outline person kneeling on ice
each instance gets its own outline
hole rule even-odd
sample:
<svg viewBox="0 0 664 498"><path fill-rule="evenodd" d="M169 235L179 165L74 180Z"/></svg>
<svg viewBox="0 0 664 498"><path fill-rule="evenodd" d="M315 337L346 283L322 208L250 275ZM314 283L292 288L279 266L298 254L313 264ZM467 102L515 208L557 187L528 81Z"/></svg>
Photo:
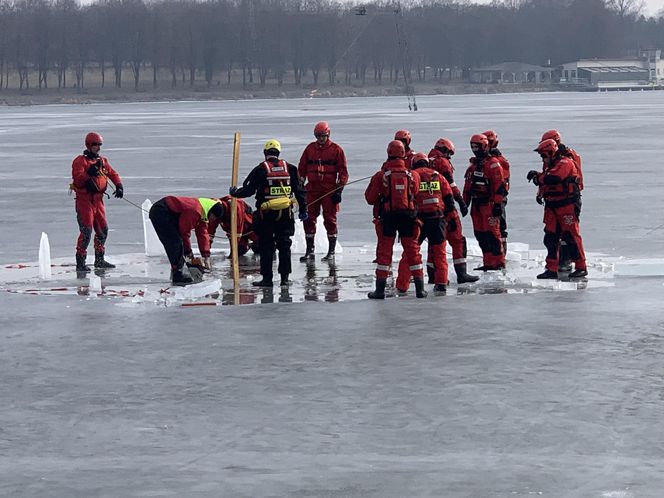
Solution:
<svg viewBox="0 0 664 498"><path fill-rule="evenodd" d="M417 219L416 234L420 247L424 240L428 240L427 269L431 268L434 274L434 292L440 294L445 293L448 282L448 266L446 258L445 239L445 214L455 210L454 199L452 189L446 179L439 173L430 167L428 156L423 153L416 153L412 160L412 170L416 171L420 178L420 183L416 198ZM409 286L410 274L406 258L402 256L399 266L396 288L402 294L406 292Z"/></svg>
<svg viewBox="0 0 664 498"><path fill-rule="evenodd" d="M237 199L236 216L236 229L238 236L238 255L241 256L247 253L251 249L258 254L258 237L253 228L253 211L249 205L241 199ZM208 230L211 246L215 237L217 229L220 225L230 240L231 238L231 196L228 195L218 199L223 209L222 215L215 220L208 222Z"/></svg>
<svg viewBox="0 0 664 498"><path fill-rule="evenodd" d="M372 178L365 192L365 198L368 204L373 205L379 204L382 231L377 243L376 289L368 294L369 299L384 299L386 282L391 266L395 239L398 231L408 266L408 270L412 273L418 298L423 298L427 296L424 286L422 261L417 240L417 213L415 203L415 197L420 188L420 178L417 172L408 170L404 158L406 152L403 143L397 139L388 143L387 152L388 158L381 168Z"/></svg>
<svg viewBox="0 0 664 498"><path fill-rule="evenodd" d="M210 245L207 226L208 222L215 223L223 213L223 208L218 199L208 198L198 198L167 196L156 202L150 210L149 217L161 242L164 247L171 265L171 280L173 285L183 286L193 283L193 279L188 269L185 265L185 261L194 262L190 238L192 229L195 233L202 258L201 266L206 269L210 269Z"/></svg>
<svg viewBox="0 0 664 498"><path fill-rule="evenodd" d="M72 161L72 183L70 187L76 194L75 206L80 233L77 240L76 249L76 272L87 272L91 270L86 264L87 250L94 230L94 245L95 253L94 268L103 269L115 268L115 266L105 260L105 243L108 233L108 228L105 211L104 199L109 179L115 186L114 196L122 199L124 191L120 176L111 166L106 157L100 155L100 151L103 144L102 136L95 132L89 132L85 138L85 150Z"/></svg>
<svg viewBox="0 0 664 498"><path fill-rule="evenodd" d="M260 241L259 245L261 281L252 282L252 285L260 287L271 287L273 283L273 262L275 246L279 253L278 271L281 277L281 286L289 286L288 278L292 270L291 261L291 239L295 231L292 207L294 197L299 207L299 219L303 221L307 219L306 203L304 189L298 177L297 167L279 158L281 151L281 145L278 140L271 139L266 142L263 148L265 160L254 168L244 181L242 187L230 187L229 194L234 197L245 198L255 194L257 209L254 216L254 227Z"/></svg>
<svg viewBox="0 0 664 498"><path fill-rule="evenodd" d="M505 255L501 241L500 222L505 191L503 169L499 161L496 157L489 155L489 143L487 137L482 134L476 134L471 137L470 142L471 149L474 155L470 160L470 164L465 174L465 182L463 192L463 200L472 207L470 212L475 235L483 254L483 265L475 269L481 271L505 269Z"/></svg>
<svg viewBox="0 0 664 498"><path fill-rule="evenodd" d="M586 260L579 228L579 216L576 207L579 195L577 169L573 160L562 155L554 139L546 139L541 142L535 150L541 157L543 161L543 172L532 170L528 172L527 179L539 187L538 200L541 204L540 195L544 203L544 244L547 249L546 266L545 271L537 276L538 279L558 279L559 259L559 247L561 239L566 242L569 251L569 255L575 266L575 270L569 274L569 279L580 278L587 276Z"/></svg>

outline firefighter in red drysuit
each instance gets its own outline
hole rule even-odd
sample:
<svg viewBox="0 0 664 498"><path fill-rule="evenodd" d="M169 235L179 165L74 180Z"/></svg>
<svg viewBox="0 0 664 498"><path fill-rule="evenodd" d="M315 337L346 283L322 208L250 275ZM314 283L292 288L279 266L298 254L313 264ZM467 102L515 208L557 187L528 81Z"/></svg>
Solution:
<svg viewBox="0 0 664 498"><path fill-rule="evenodd" d="M542 136L540 140L553 139L557 144L559 151L562 156L567 157L573 161L576 167L575 175L577 179L578 195L578 199L576 205L577 217L580 217L581 207L582 207L581 192L584 188L582 168L581 167L581 158L575 150L562 143L560 132L554 128L545 132ZM560 242L559 267L559 271L571 271L571 263L570 256L566 242L564 240ZM541 199L540 195L537 199Z"/></svg>
<svg viewBox="0 0 664 498"><path fill-rule="evenodd" d="M94 244L95 254L94 267L101 269L113 268L116 266L104 260L105 250L105 243L108 233L108 228L105 211L104 196L110 179L115 187L114 197L122 199L124 191L120 176L111 166L107 158L99 154L103 141L102 136L95 132L89 132L85 138L85 150L72 161L72 189L76 194L75 206L80 233L78 237L76 248L76 272L87 272L91 270L86 264L87 250L94 229Z"/></svg>
<svg viewBox="0 0 664 498"><path fill-rule="evenodd" d="M445 213L446 229L446 238L452 249L453 263L459 284L476 282L480 277L467 274L467 244L462 232L462 226L458 211L454 209ZM448 138L439 138L429 153L429 160L432 168L441 174L448 182L452 190L454 198L459 206L462 216L467 216L468 208L454 179L454 169L451 162L451 157L455 152L455 145ZM433 269L427 261L427 269L430 274L430 284L433 279Z"/></svg>
<svg viewBox="0 0 664 498"><path fill-rule="evenodd" d="M236 210L236 229L238 236L238 255L241 256L247 253L250 248L256 253L258 252L258 237L253 228L253 210L243 199L237 199ZM230 240L231 236L231 196L224 196L218 200L222 206L223 214L213 222L208 222L208 230L211 246L215 237L217 229L220 225Z"/></svg>
<svg viewBox="0 0 664 498"><path fill-rule="evenodd" d="M398 231L407 262L414 279L417 297L422 298L427 296L424 286L422 261L416 238L416 214L415 197L420 185L418 173L407 169L404 159L405 149L401 141L393 140L388 144L387 151L388 159L373 177L365 193L365 200L371 205L380 204L380 222L382 226L382 236L378 238L376 276L376 289L368 294L369 299L385 299L386 281L391 267L394 242Z"/></svg>
<svg viewBox="0 0 664 498"><path fill-rule="evenodd" d="M418 224L416 229L417 239L420 246L424 240L428 241L427 269L429 266L429 260L434 271L434 293L445 293L448 282L448 267L446 259L445 238L445 214L455 210L454 201L452 190L447 180L441 174L430 167L428 156L423 153L417 153L413 156L412 169L418 173L420 180L419 190L416 195L415 201L417 212ZM406 257L400 259L396 289L402 294L407 292L410 282L410 274Z"/></svg>
<svg viewBox="0 0 664 498"><path fill-rule="evenodd" d="M412 163L413 157L416 153L410 147L411 139L412 141L411 133L407 130L402 129L395 132L394 140L398 140L402 142L405 149L405 153L404 160L407 168L412 170Z"/></svg>
<svg viewBox="0 0 664 498"><path fill-rule="evenodd" d="M326 261L334 257L337 239L337 215L342 198L342 191L348 180L347 162L343 149L337 144L330 140L330 128L327 122L318 122L313 129L316 140L308 145L303 152L298 165L298 175L306 185L307 198L309 202L307 208L308 218L304 223L306 246L305 255L299 259L303 262L314 259L316 224L322 207L324 224L328 238L328 254L321 259Z"/></svg>
<svg viewBox="0 0 664 498"><path fill-rule="evenodd" d="M192 229L195 232L199 250L203 259L201 265L204 269L210 269L210 245L207 227L209 222L214 223L223 213L223 209L218 199L210 198L199 198L168 196L156 202L150 210L149 217L159 238L163 245L171 265L171 280L173 285L184 286L193 283L193 278L185 265L185 261L194 262L194 258L190 238Z"/></svg>
<svg viewBox="0 0 664 498"><path fill-rule="evenodd" d="M544 202L544 244L547 249L546 268L542 274L537 275L537 279L558 279L559 259L559 246L560 240L566 241L571 259L575 264L575 270L569 274L569 278L581 278L587 276L586 260L579 228L579 220L576 204L578 200L578 183L577 170L573 160L562 155L554 139L546 139L539 144L535 151L539 153L544 163L544 170L540 172L533 170L528 172L527 179L539 187L539 192Z"/></svg>
<svg viewBox="0 0 664 498"><path fill-rule="evenodd" d="M506 211L507 198L509 193L510 181L510 162L503 156L501 151L497 148L499 141L498 137L495 131L489 130L483 133L487 138L489 142L489 154L498 159L503 170L503 174L505 189L505 194L502 207L502 214L500 220L501 241L503 248L503 252L507 255L507 238L508 234L507 230Z"/></svg>
<svg viewBox="0 0 664 498"><path fill-rule="evenodd" d="M475 269L483 271L505 269L505 256L501 242L500 225L500 219L502 212L502 205L505 193L503 170L497 158L489 155L489 146L487 137L481 133L471 136L470 145L474 155L465 174L465 182L463 192L464 201L472 206L470 212L473 223L474 233L483 253L483 265Z"/></svg>

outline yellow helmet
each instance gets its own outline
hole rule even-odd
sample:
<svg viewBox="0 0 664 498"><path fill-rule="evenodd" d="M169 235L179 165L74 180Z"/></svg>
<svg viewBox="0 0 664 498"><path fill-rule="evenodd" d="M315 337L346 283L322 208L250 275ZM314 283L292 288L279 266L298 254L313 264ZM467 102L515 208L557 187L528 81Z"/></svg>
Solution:
<svg viewBox="0 0 664 498"><path fill-rule="evenodd" d="M269 149L274 149L278 151L279 152L281 152L281 145L279 141L275 139L269 139L265 144L263 148L264 151L271 150Z"/></svg>

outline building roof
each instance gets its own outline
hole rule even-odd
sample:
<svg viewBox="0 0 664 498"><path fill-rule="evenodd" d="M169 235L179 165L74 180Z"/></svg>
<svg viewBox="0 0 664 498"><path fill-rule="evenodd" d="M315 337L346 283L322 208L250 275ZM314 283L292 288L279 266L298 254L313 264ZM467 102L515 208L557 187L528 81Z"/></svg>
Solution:
<svg viewBox="0 0 664 498"><path fill-rule="evenodd" d="M579 69L594 73L639 73L648 72L648 70L642 67L634 66L603 66L601 67L579 67Z"/></svg>
<svg viewBox="0 0 664 498"><path fill-rule="evenodd" d="M553 71L553 68L534 65L518 62L505 62L499 64L471 69L474 71L496 71L516 73L529 72L549 72Z"/></svg>

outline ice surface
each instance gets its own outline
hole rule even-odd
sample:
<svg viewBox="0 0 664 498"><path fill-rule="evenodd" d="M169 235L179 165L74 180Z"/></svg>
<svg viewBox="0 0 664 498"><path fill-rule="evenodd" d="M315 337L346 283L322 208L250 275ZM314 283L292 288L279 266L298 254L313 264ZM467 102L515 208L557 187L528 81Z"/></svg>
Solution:
<svg viewBox="0 0 664 498"><path fill-rule="evenodd" d="M664 286L661 279L612 278L615 261L663 258L664 230L653 230L653 213L661 213L664 179L658 162L664 105L661 92L418 96L419 112L408 113L405 98L295 100L23 107L0 107L0 179L2 183L0 230L0 400L0 489L7 496L346 496L350 497L603 496L660 497L664 484L662 451ZM374 173L383 161L385 145L396 129L410 128L415 149L427 151L438 136L449 136L459 147L454 161L458 183L465 170L469 135L490 126L498 131L513 174L508 211L511 259L506 273L486 273L477 284L456 286L452 270L448 296L417 300L411 295L373 303L365 295L373 285L374 230L361 181L345 189L339 219L344 252L333 265L294 263L290 288L256 289L257 260L243 257L240 302L255 306L182 307L186 304L230 304L232 296L228 262L214 250L211 280L222 280L222 296L174 300L165 257L146 257L137 207L118 199L105 200L110 229L106 252L119 267L100 275L103 290L91 299L87 279L77 280L72 258L78 233L73 198L67 197L71 159L79 153L84 132L94 128L105 135L105 152L124 179L126 197L134 202L168 195L219 196L229 185L233 130L242 130L241 177L260 161L261 144L273 135L282 141L284 157L294 163L310 139L312 123L330 120L335 140L346 149L351 180ZM540 162L532 150L542 131L555 127L583 157L586 186L581 224L590 270L588 284L535 281L543 266L542 211L523 176ZM39 266L30 252L42 231L49 231L54 275L47 284L39 279ZM41 147L28 153L43 167L28 184L20 168L37 129ZM469 268L481 262L468 217L462 220L471 251ZM610 159L619 136L622 159ZM37 195L40 203L22 202Z"/></svg>
<svg viewBox="0 0 664 498"><path fill-rule="evenodd" d="M614 267L615 276L646 277L651 277L655 276L664 277L664 258L650 258L648 259L620 260L615 262Z"/></svg>
<svg viewBox="0 0 664 498"><path fill-rule="evenodd" d="M42 232L40 241L39 256L39 278L42 280L48 280L52 277L51 264L50 247L48 239L48 235L44 232Z"/></svg>

